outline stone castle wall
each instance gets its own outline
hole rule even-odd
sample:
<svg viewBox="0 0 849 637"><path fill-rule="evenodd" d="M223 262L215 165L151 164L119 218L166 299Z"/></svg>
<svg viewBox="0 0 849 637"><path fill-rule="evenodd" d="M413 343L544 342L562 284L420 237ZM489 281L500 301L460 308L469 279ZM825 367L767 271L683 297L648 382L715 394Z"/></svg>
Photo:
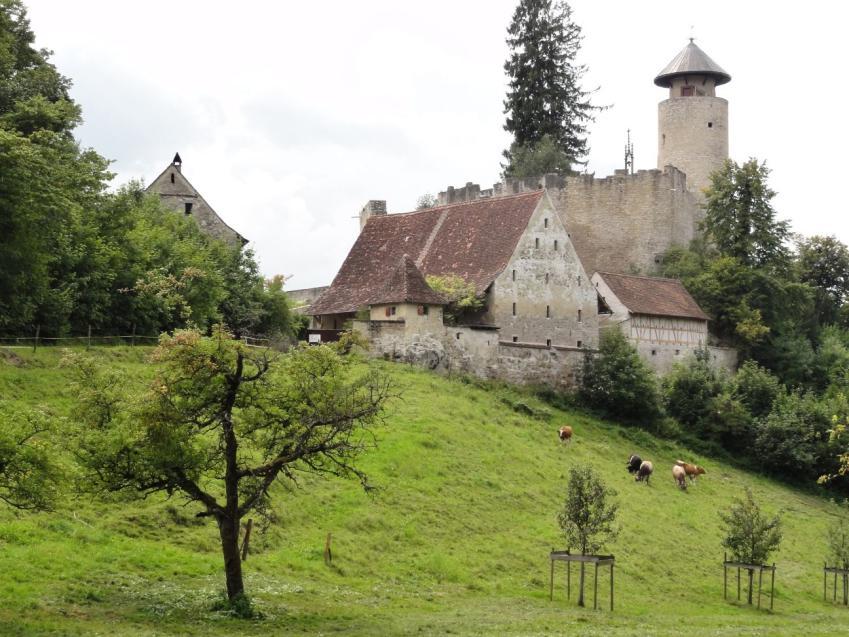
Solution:
<svg viewBox="0 0 849 637"><path fill-rule="evenodd" d="M686 247L698 233L698 226L704 215L697 195L687 190L687 176L672 165L663 170L641 170L632 175L621 171L604 179L589 175L570 175L552 174L533 180L509 180L484 191L471 182L460 188L450 188L439 194L439 204L466 201L482 197L497 197L546 187L588 275L598 271L650 274L657 274L660 257L672 246Z"/></svg>

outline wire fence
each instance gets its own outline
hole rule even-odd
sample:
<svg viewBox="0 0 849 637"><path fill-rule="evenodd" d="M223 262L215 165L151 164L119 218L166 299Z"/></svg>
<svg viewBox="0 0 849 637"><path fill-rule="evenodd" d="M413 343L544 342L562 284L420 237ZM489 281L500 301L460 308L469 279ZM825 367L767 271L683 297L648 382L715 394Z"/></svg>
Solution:
<svg viewBox="0 0 849 637"><path fill-rule="evenodd" d="M159 335L94 335L90 333L84 336L50 337L43 337L39 335L37 330L35 336L0 336L0 348L31 349L35 351L40 347L82 347L89 348L95 346L131 346L155 345L159 340ZM240 340L249 347L258 348L285 349L287 345L286 341L280 342L266 338L243 336Z"/></svg>

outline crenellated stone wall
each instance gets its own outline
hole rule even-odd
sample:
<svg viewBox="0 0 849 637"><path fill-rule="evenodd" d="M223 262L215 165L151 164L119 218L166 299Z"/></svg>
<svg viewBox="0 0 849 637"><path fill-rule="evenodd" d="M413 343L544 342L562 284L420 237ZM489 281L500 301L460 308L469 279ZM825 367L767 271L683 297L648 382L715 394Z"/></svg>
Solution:
<svg viewBox="0 0 849 637"><path fill-rule="evenodd" d="M657 273L661 256L672 246L686 247L698 234L703 212L697 196L687 188L687 176L672 165L663 170L641 170L632 175L618 169L614 175L602 178L581 174L551 174L532 180L508 180L488 190L482 190L474 184L468 183L463 188L450 188L438 194L440 203L456 203L482 197L495 197L546 188L561 220L588 274L598 271L651 274Z"/></svg>

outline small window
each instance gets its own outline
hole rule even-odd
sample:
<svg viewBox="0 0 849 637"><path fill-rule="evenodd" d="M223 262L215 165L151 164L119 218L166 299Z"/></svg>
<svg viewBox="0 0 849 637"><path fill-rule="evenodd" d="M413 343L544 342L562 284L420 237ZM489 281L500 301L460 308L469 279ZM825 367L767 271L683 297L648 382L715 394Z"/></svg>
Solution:
<svg viewBox="0 0 849 637"><path fill-rule="evenodd" d="M458 332L456 334L456 339L459 340L461 336L461 334L462 333Z"/></svg>
<svg viewBox="0 0 849 637"><path fill-rule="evenodd" d="M557 251L558 249L558 240L554 240L554 250Z"/></svg>
<svg viewBox="0 0 849 637"><path fill-rule="evenodd" d="M581 323L582 321L582 310L580 309L578 309L577 313L577 317L578 323Z"/></svg>
<svg viewBox="0 0 849 637"><path fill-rule="evenodd" d="M675 352L675 356L680 355L680 349L676 349Z"/></svg>
<svg viewBox="0 0 849 637"><path fill-rule="evenodd" d="M550 318L550 306L547 305L546 308L546 318Z"/></svg>
<svg viewBox="0 0 849 637"><path fill-rule="evenodd" d="M548 218L544 218L544 227L547 228L548 228Z"/></svg>
<svg viewBox="0 0 849 637"><path fill-rule="evenodd" d="M396 315L396 306L391 306L390 311L390 312L392 316Z"/></svg>
<svg viewBox="0 0 849 637"><path fill-rule="evenodd" d="M535 238L535 248L539 248L539 238Z"/></svg>
<svg viewBox="0 0 849 637"><path fill-rule="evenodd" d="M552 343L551 339L547 339L546 342L546 346L550 348Z"/></svg>
<svg viewBox="0 0 849 637"><path fill-rule="evenodd" d="M174 173L171 173L170 176L170 181L172 184L175 183L175 177Z"/></svg>
<svg viewBox="0 0 849 637"><path fill-rule="evenodd" d="M656 350L652 349L654 350L651 350L651 355L654 356L656 355Z"/></svg>
<svg viewBox="0 0 849 637"><path fill-rule="evenodd" d="M580 287L582 284L582 279L581 275L578 275L577 278L577 285Z"/></svg>
<svg viewBox="0 0 849 637"><path fill-rule="evenodd" d="M545 273L545 283L548 284L549 282L549 273Z"/></svg>
<svg viewBox="0 0 849 637"><path fill-rule="evenodd" d="M429 309L427 305L421 305L417 307L418 313L418 315L427 316L429 312L428 311Z"/></svg>
<svg viewBox="0 0 849 637"><path fill-rule="evenodd" d="M191 202L186 202L184 205L184 211L186 215L187 215L191 214L193 205Z"/></svg>
<svg viewBox="0 0 849 637"><path fill-rule="evenodd" d="M516 343L517 341L518 343L518 338L517 336L513 336L512 338L512 342Z"/></svg>
<svg viewBox="0 0 849 637"><path fill-rule="evenodd" d="M582 346L582 341L578 339L576 347L581 348Z"/></svg>
<svg viewBox="0 0 849 637"><path fill-rule="evenodd" d="M516 269L512 270L512 280L515 281L516 281Z"/></svg>
<svg viewBox="0 0 849 637"><path fill-rule="evenodd" d="M516 316L516 304L514 301L512 304L512 315L515 316Z"/></svg>
<svg viewBox="0 0 849 637"><path fill-rule="evenodd" d="M391 316L391 309L390 307L386 307L385 310L385 316L387 317Z"/></svg>
<svg viewBox="0 0 849 637"><path fill-rule="evenodd" d="M693 96L695 91L695 87L693 86L682 86L681 91L681 95L682 97L689 96Z"/></svg>
<svg viewBox="0 0 849 637"><path fill-rule="evenodd" d="M709 127L707 128L712 128L713 126L713 122L708 122L707 126Z"/></svg>

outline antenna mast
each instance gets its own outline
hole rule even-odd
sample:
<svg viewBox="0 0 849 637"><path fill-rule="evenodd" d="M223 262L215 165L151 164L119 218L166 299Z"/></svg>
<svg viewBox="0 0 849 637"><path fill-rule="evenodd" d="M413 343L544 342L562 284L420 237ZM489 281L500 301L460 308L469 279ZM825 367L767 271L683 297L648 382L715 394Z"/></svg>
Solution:
<svg viewBox="0 0 849 637"><path fill-rule="evenodd" d="M630 138L630 129L627 129L627 135L625 147L625 169L627 174L634 175L634 151L633 144Z"/></svg>

